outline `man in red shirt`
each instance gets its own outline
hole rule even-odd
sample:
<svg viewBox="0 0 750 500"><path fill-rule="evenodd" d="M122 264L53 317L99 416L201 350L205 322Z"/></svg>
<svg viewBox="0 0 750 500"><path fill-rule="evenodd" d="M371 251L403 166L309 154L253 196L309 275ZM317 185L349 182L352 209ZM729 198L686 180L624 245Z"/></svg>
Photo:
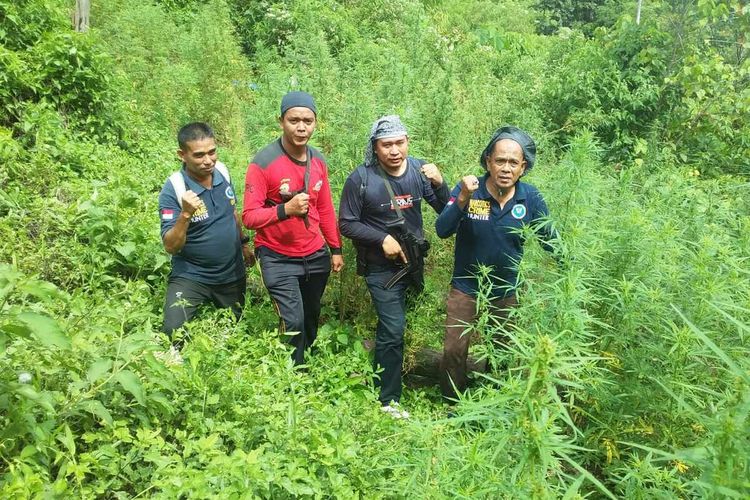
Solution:
<svg viewBox="0 0 750 500"><path fill-rule="evenodd" d="M254 244L264 283L275 304L280 317L280 332L294 333L289 342L295 347L293 357L295 364L303 363L305 350L312 345L316 337L321 305L320 301L331 270L338 273L344 265L341 253L341 241L330 189L326 160L319 151L309 146L308 142L315 130L317 110L313 97L304 92L289 92L282 98L279 122L283 135L258 152L247 169L244 199L243 220L245 226L255 230Z"/></svg>

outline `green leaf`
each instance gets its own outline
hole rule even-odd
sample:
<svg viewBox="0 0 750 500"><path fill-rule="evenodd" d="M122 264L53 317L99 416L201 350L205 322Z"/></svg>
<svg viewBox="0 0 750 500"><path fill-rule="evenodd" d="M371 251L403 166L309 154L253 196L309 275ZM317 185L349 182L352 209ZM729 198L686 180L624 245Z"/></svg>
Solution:
<svg viewBox="0 0 750 500"><path fill-rule="evenodd" d="M578 463L562 451L558 451L558 453L563 459L566 462L572 466L599 489L601 493L614 500L617 498L595 477Z"/></svg>
<svg viewBox="0 0 750 500"><path fill-rule="evenodd" d="M719 359L723 361L734 375L748 383L750 383L750 377L720 348L706 335L700 329L687 319L677 307L672 304L673 308L682 319L688 326L693 333L710 349L714 352Z"/></svg>
<svg viewBox="0 0 750 500"><path fill-rule="evenodd" d="M72 456L74 456L76 452L76 448L74 439L71 431L68 425L66 423L63 428L64 429L64 433L56 435L56 439L64 445Z"/></svg>
<svg viewBox="0 0 750 500"><path fill-rule="evenodd" d="M584 475L580 475L577 480L572 483L567 490L562 500L571 500L581 496L579 492L581 487L583 483L586 478Z"/></svg>
<svg viewBox="0 0 750 500"><path fill-rule="evenodd" d="M31 337L31 330L28 326L24 324L19 324L9 323L4 325L0 325L0 331L4 332L13 336L27 338Z"/></svg>
<svg viewBox="0 0 750 500"><path fill-rule="evenodd" d="M135 242L129 241L121 245L114 246L117 252L125 258L127 258L135 251L136 247Z"/></svg>
<svg viewBox="0 0 750 500"><path fill-rule="evenodd" d="M93 399L91 400L85 400L80 402L77 407L90 413L100 418L104 423L108 425L112 425L113 421L112 415L106 407L98 400Z"/></svg>
<svg viewBox="0 0 750 500"><path fill-rule="evenodd" d="M20 385L15 388L15 392L20 395L27 399L32 401L50 412L54 413L55 409L49 400L49 397L45 394L41 394L35 390L32 386L28 385Z"/></svg>
<svg viewBox="0 0 750 500"><path fill-rule="evenodd" d="M91 364L87 372L87 380L92 383L100 379L103 374L111 370L112 364L112 359L100 359Z"/></svg>
<svg viewBox="0 0 750 500"><path fill-rule="evenodd" d="M30 332L45 346L55 346L68 349L70 348L70 341L62 332L56 322L52 318L36 313L28 312L18 314L17 319L22 322L28 327Z"/></svg>
<svg viewBox="0 0 750 500"><path fill-rule="evenodd" d="M62 296L63 294L54 284L42 281L30 281L21 284L18 286L18 290L33 296L41 300L47 300L53 298Z"/></svg>
<svg viewBox="0 0 750 500"><path fill-rule="evenodd" d="M115 376L115 380L121 385L123 389L130 393L141 405L145 404L144 394L141 382L137 375L131 371L127 370L119 371Z"/></svg>

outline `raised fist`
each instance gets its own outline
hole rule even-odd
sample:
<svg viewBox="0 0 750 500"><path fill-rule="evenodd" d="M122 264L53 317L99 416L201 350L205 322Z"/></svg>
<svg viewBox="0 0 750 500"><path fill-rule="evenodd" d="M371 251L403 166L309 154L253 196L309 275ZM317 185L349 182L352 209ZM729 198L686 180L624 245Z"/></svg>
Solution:
<svg viewBox="0 0 750 500"><path fill-rule="evenodd" d="M290 216L303 216L307 214L309 209L309 200L310 196L306 193L298 193L287 202L284 205L286 214Z"/></svg>
<svg viewBox="0 0 750 500"><path fill-rule="evenodd" d="M435 186L440 186L443 182L443 178L437 166L433 163L432 163L422 165L420 170L431 183Z"/></svg>
<svg viewBox="0 0 750 500"><path fill-rule="evenodd" d="M183 194L182 199L182 211L188 213L191 217L195 212L203 203L201 199L197 196L195 192L188 190Z"/></svg>

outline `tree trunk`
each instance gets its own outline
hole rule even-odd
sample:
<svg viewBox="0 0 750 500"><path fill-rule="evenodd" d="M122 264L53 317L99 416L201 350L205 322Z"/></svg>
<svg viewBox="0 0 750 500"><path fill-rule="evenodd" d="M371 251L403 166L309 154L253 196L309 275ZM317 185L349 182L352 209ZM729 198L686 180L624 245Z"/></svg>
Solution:
<svg viewBox="0 0 750 500"><path fill-rule="evenodd" d="M415 353L415 361L410 373L433 381L433 384L438 384L441 376L440 368L440 364L443 354L442 350L437 350L429 348L423 348ZM467 372L485 372L487 364L485 359L479 360L470 356L467 359Z"/></svg>
<svg viewBox="0 0 750 500"><path fill-rule="evenodd" d="M636 24L639 25L640 24L641 14L642 0L638 0L637 7L636 20Z"/></svg>
<svg viewBox="0 0 750 500"><path fill-rule="evenodd" d="M73 27L76 32L85 32L88 30L89 26L90 0L76 0L75 10L73 20Z"/></svg>
<svg viewBox="0 0 750 500"><path fill-rule="evenodd" d="M438 350L430 348L422 348L414 354L414 362L406 376L411 385L421 387L434 385L438 385L440 381L440 363L442 356L442 350ZM486 359L478 360L470 355L467 359L467 372L485 372L487 365ZM374 340L368 339L363 341L364 348L368 351L374 350Z"/></svg>

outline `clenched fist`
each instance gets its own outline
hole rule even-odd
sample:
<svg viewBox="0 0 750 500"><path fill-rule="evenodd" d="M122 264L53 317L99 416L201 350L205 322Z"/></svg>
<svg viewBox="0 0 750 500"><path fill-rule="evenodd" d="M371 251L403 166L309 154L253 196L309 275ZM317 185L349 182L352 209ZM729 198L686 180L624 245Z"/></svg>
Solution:
<svg viewBox="0 0 750 500"><path fill-rule="evenodd" d="M432 163L422 165L420 170L431 183L434 186L440 186L443 182L443 178L437 166L433 163Z"/></svg>
<svg viewBox="0 0 750 500"><path fill-rule="evenodd" d="M309 200L310 196L306 193L297 193L294 197L284 204L285 212L288 216L303 216L307 214L309 209Z"/></svg>
<svg viewBox="0 0 750 500"><path fill-rule="evenodd" d="M182 212L186 213L187 215L192 216L195 212L203 203L194 191L188 190L183 194L182 199Z"/></svg>
<svg viewBox="0 0 750 500"><path fill-rule="evenodd" d="M461 180L460 184L461 190L458 197L458 203L463 209L470 199L472 195L479 187L479 182L478 178L474 175L465 175Z"/></svg>

